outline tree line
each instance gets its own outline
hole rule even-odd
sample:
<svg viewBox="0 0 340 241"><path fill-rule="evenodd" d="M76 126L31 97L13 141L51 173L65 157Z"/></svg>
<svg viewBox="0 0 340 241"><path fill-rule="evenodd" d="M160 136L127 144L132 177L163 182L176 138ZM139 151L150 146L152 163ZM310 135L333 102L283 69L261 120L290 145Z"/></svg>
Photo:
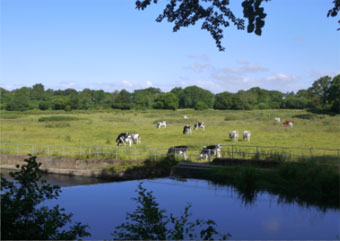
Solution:
<svg viewBox="0 0 340 241"><path fill-rule="evenodd" d="M135 90L131 93L124 89L120 91L106 92L103 90L92 90L87 88L80 91L70 88L63 90L58 90L46 89L42 83L36 84L31 87L23 87L10 91L0 88L1 95L0 98L2 110L13 111L22 111L34 109L46 110L50 109L55 110L63 110L68 111L75 110L100 109L108 109L108 108L125 110L132 109L168 109L173 110L185 108L191 108L197 110L213 109L224 110L243 110L266 109L308 109L320 112L329 112L340 113L340 75L333 77L325 76L315 80L311 87L307 89L302 89L296 92L283 93L279 91L271 91L256 87L246 90L241 90L236 93L224 92L216 94L202 88L195 86L190 86L185 88L177 87L168 92L163 92L158 88L150 88Z"/></svg>

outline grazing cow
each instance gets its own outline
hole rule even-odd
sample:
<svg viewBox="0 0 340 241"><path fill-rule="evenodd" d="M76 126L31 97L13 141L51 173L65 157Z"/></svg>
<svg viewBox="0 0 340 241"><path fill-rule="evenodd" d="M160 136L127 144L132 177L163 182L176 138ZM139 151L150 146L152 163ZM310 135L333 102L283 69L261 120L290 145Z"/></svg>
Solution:
<svg viewBox="0 0 340 241"><path fill-rule="evenodd" d="M118 147L121 143L122 144L125 146L125 143L128 143L130 147L131 147L131 146L133 142L133 140L130 134L128 133L121 133L121 135L120 133L116 139L117 145Z"/></svg>
<svg viewBox="0 0 340 241"><path fill-rule="evenodd" d="M246 130L243 132L243 140L245 140L245 139L249 142L250 141L251 133L250 131Z"/></svg>
<svg viewBox="0 0 340 241"><path fill-rule="evenodd" d="M141 142L141 138L140 134L136 134L138 133L134 134L131 134L132 139L135 145L136 144L140 144Z"/></svg>
<svg viewBox="0 0 340 241"><path fill-rule="evenodd" d="M200 159L203 160L201 159L205 158L205 160L209 160L207 159L212 155L216 155L218 159L221 155L220 156L221 149L221 145L219 144L215 145L204 146L200 154Z"/></svg>
<svg viewBox="0 0 340 241"><path fill-rule="evenodd" d="M163 122L158 122L156 128L161 128L162 127L166 128L166 121L161 121Z"/></svg>
<svg viewBox="0 0 340 241"><path fill-rule="evenodd" d="M232 142L233 138L236 142L237 140L238 142L239 132L238 130L234 130L229 132L229 137Z"/></svg>
<svg viewBox="0 0 340 241"><path fill-rule="evenodd" d="M183 134L192 134L192 129L190 125L185 125L183 129Z"/></svg>
<svg viewBox="0 0 340 241"><path fill-rule="evenodd" d="M184 114L184 119L189 119L189 117L185 115Z"/></svg>
<svg viewBox="0 0 340 241"><path fill-rule="evenodd" d="M168 150L167 156L172 155L183 155L185 161L186 159L187 161L187 156L188 146L173 146L174 147L170 147Z"/></svg>
<svg viewBox="0 0 340 241"><path fill-rule="evenodd" d="M280 118L276 117L275 119L274 117L274 122L276 123L280 123Z"/></svg>
<svg viewBox="0 0 340 241"><path fill-rule="evenodd" d="M284 122L283 121L283 126L286 126L284 127L288 126L293 127L293 122L289 120Z"/></svg>
<svg viewBox="0 0 340 241"><path fill-rule="evenodd" d="M205 129L205 123L203 122L198 122L194 124L194 130L197 130L199 127L203 129L204 131Z"/></svg>

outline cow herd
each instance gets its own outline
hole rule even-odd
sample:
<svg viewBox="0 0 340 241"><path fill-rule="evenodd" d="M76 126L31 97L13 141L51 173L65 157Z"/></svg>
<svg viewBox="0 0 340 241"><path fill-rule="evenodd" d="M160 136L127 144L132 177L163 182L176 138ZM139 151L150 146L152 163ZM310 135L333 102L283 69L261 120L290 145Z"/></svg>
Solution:
<svg viewBox="0 0 340 241"><path fill-rule="evenodd" d="M131 147L132 144L141 144L141 138L140 134L131 134L127 133L120 133L116 139L117 146L121 145L128 145ZM218 144L216 145L212 145L204 146L200 154L200 159L208 160L211 155L216 155L219 159L221 151L222 144ZM188 146L180 145L182 146L173 146L168 149L167 156L171 155L182 156L186 161L188 150ZM239 130L233 130L229 132L229 137L230 141L238 141L239 137ZM242 135L244 141L250 141L251 131L245 130ZM201 128L205 131L205 122L198 122L194 124L193 130ZM192 135L192 127L189 125L185 125L183 129L183 134L188 134ZM167 126L166 120L165 121L157 122L156 127L158 130L162 127L166 128ZM283 122L283 126L288 126L293 127L293 122L288 120ZM277 117L273 119L275 123L280 123L281 119ZM190 119L186 116L184 116L185 119Z"/></svg>

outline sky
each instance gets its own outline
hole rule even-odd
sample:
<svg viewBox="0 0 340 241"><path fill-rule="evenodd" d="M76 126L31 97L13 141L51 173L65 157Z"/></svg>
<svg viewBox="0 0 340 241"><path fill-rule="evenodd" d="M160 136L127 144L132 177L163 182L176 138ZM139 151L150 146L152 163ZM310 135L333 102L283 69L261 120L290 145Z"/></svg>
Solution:
<svg viewBox="0 0 340 241"><path fill-rule="evenodd" d="M0 87L11 90L25 86L29 87L41 82L46 88L57 89L73 88L79 91L85 88L100 89L108 92L124 89L129 91L151 87L159 88L163 91L169 91L175 87L184 87L196 85L216 93L227 91L234 92L258 86L265 89L289 92L310 87L315 80L324 75L334 76L340 73L340 31L335 30L340 27L337 22L339 18L327 18L327 12L332 6L332 0L273 0L263 4L267 13L266 22L261 36L238 30L232 25L225 29L222 44L225 48L224 52L219 51L209 33L200 29L201 21L194 26L180 29L177 33L172 31L172 24L165 21L159 23L154 20L163 11L165 0L142 11L137 11L134 0L0 0ZM238 17L242 17L241 0L230 0L230 7Z"/></svg>

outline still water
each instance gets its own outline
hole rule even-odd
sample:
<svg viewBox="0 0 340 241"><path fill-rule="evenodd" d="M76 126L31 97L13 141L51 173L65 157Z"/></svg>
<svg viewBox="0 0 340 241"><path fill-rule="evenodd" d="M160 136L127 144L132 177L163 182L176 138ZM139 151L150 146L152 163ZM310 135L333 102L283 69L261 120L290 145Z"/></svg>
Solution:
<svg viewBox="0 0 340 241"><path fill-rule="evenodd" d="M218 186L204 180L188 179L182 180L167 178L143 180L143 186L152 191L161 208L166 209L168 214L172 213L177 216L182 214L187 203L192 203L193 219L202 218L215 220L219 233L228 233L232 235L231 239L318 239L332 239L339 239L339 210L332 209L320 210L317 206L303 207L295 203L293 204L280 203L277 196L266 193L257 194L255 201L250 204L245 203L239 196L234 188L226 186ZM136 203L131 198L136 196L135 191L140 181L132 181L108 183L90 183L86 181L79 181L72 187L68 181L58 181L52 180L62 186L62 192L59 199L45 202L44 204L53 206L57 204L74 214L72 221L79 221L90 226L89 232L93 235L88 239L112 239L110 233L125 220L126 213L135 211Z"/></svg>

